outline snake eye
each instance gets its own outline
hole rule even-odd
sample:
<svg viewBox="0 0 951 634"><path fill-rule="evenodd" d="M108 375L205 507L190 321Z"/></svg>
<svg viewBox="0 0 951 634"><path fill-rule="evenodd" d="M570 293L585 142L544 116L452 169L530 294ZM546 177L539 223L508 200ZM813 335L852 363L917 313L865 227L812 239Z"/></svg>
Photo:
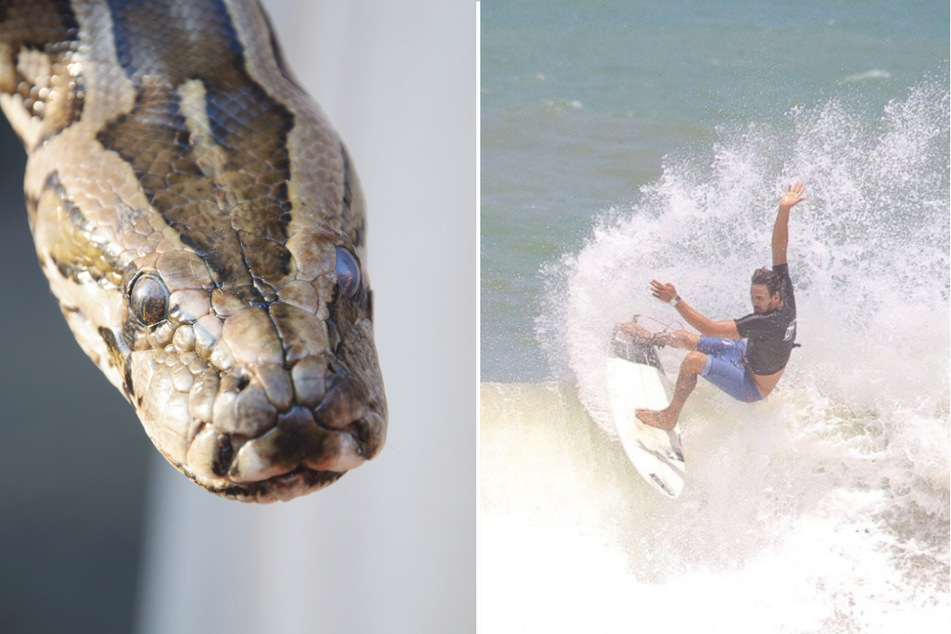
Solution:
<svg viewBox="0 0 951 634"><path fill-rule="evenodd" d="M129 301L131 309L137 318L146 325L154 325L166 319L168 311L169 293L164 283L158 275L153 273L143 273L132 284Z"/></svg>
<svg viewBox="0 0 951 634"><path fill-rule="evenodd" d="M360 289L361 279L359 266L355 257L351 252L341 247L336 247L336 260L335 273L341 294L348 298L353 298Z"/></svg>

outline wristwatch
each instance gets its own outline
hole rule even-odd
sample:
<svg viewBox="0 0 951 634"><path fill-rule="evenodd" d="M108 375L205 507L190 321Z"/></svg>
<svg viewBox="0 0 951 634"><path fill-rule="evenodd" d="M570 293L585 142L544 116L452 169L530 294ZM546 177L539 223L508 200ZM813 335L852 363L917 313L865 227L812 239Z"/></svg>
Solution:
<svg viewBox="0 0 951 634"><path fill-rule="evenodd" d="M670 305L676 307L681 300L682 299L678 296L674 296L669 302Z"/></svg>

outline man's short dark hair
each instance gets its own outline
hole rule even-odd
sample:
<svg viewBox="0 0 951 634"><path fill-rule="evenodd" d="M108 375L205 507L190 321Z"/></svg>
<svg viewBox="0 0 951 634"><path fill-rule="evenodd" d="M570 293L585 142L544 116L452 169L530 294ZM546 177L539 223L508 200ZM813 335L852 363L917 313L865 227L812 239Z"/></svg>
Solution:
<svg viewBox="0 0 951 634"><path fill-rule="evenodd" d="M766 268L759 268L754 273L752 277L752 284L758 284L766 286L770 296L779 293L780 289L780 279L778 274L773 270Z"/></svg>

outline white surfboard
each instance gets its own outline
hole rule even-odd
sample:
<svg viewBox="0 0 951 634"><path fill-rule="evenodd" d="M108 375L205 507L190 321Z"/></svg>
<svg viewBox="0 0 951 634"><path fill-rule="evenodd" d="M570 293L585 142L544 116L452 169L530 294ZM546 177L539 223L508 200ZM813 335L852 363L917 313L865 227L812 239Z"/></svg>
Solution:
<svg viewBox="0 0 951 634"><path fill-rule="evenodd" d="M679 424L668 432L642 423L635 415L635 409L661 410L669 405L665 376L655 350L649 343L630 340L626 335L616 333L612 345L612 355L607 360L607 380L614 423L627 456L640 475L659 492L671 498L679 497L684 485L685 465L680 436Z"/></svg>

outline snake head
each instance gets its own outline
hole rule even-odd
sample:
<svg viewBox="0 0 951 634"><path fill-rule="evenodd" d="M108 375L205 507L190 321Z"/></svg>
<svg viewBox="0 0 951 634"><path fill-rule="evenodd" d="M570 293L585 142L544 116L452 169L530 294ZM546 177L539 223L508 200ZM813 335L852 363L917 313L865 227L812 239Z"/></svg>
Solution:
<svg viewBox="0 0 951 634"><path fill-rule="evenodd" d="M265 502L288 500L326 486L380 452L386 437L386 405L372 333L372 294L355 249L311 231L303 231L288 242L289 268L296 273L278 288L263 290L263 282L225 288L218 284L202 258L188 249L158 255L151 266L133 268L122 286L126 317L119 337L105 336L123 370L122 389L134 406L150 438L168 461L199 485L216 494L245 501Z"/></svg>

